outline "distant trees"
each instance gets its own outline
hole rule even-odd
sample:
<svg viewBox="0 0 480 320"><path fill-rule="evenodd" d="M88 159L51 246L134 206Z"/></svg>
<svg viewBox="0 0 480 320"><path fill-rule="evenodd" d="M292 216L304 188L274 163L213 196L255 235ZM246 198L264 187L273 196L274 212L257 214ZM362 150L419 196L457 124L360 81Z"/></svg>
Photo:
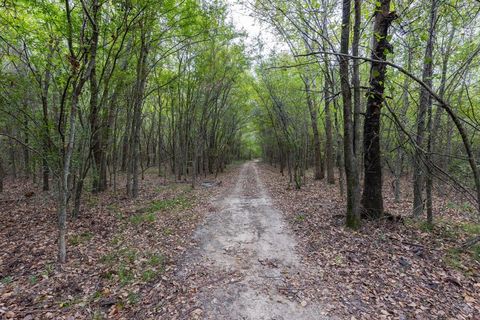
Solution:
<svg viewBox="0 0 480 320"><path fill-rule="evenodd" d="M1 13L0 62L2 77L0 81L0 122L12 124L0 130L2 152L11 151L12 158L1 157L0 183L5 175L19 175L20 171L37 183L41 181L45 192L54 186L57 199L59 262L66 261L66 234L70 211L73 217L81 214L82 203L81 198L85 190L97 193L111 188L116 191L124 189L130 197L138 196L145 171L152 167L158 168L158 175L173 175L179 180L193 179L198 175L222 171L227 163L240 156L243 142L243 124L250 106L237 91L244 90L246 75L242 75L248 64L240 42L234 41L238 36L226 20L226 7L219 3L203 4L195 0L162 2L150 1L108 3L96 0L55 3L4 2Z"/></svg>

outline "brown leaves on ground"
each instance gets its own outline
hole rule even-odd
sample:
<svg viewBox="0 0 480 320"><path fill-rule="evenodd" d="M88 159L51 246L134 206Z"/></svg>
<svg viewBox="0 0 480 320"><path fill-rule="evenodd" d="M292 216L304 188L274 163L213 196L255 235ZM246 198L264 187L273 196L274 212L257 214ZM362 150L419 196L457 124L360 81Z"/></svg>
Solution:
<svg viewBox="0 0 480 320"><path fill-rule="evenodd" d="M188 184L168 182L153 175L146 175L140 197L134 200L126 198L122 192L97 195L85 193L81 217L69 221L68 248L68 262L61 267L56 264L56 216L53 193L43 193L27 182L9 183L0 199L0 319L69 319L90 318L137 319L152 318L157 319L202 318L203 312L195 298L198 288L236 280L236 274L218 275L181 263L184 252L193 247L192 234L207 212L215 211L210 202L211 196L218 196L234 184L238 171L234 168L217 179L224 183L208 188L200 187L192 191ZM286 294L291 295L301 290L301 297L320 300L324 307L323 315L335 316L344 319L480 319L480 266L473 248L470 252L460 252L456 248L478 230L478 224L469 220L469 207L460 200L437 196L435 200L438 225L431 230L420 222L405 218L401 221L366 222L358 232L344 229L345 202L336 186L327 185L325 181L307 180L301 191L287 189L288 180L271 167L260 164L262 178L278 208L282 210L298 240L298 250L308 271L289 280L293 285ZM408 217L411 208L410 195L405 194L401 203L395 203L387 187L385 207L390 214ZM267 265L275 261L262 261Z"/></svg>
<svg viewBox="0 0 480 320"><path fill-rule="evenodd" d="M224 183L208 188L199 186L193 191L188 183L177 183L158 178L154 173L146 175L139 197L134 200L126 198L122 191L115 193L111 191L96 195L85 192L80 218L69 219L67 240L68 262L61 266L56 263L57 235L54 193L44 193L27 181L10 182L0 199L0 318L31 319L46 319L113 318L120 319L143 318L157 318L163 315L173 318L185 311L178 302L182 293L182 284L175 281L176 263L186 250L193 245L191 238L193 232L206 213L211 211L209 199L222 191L236 175L234 170L217 178Z"/></svg>
<svg viewBox="0 0 480 320"><path fill-rule="evenodd" d="M318 181L308 178L300 191L287 188L288 179L280 175L277 170L267 165L261 165L260 173L277 206L285 215L299 242L299 249L310 272L299 276L308 284L304 289L309 296L315 296L324 303L326 314L344 319L480 319L480 266L478 252L463 253L456 250L471 234L467 231L480 227L468 212L468 205L454 205L455 199L435 197L437 225L432 231L420 222L407 219L411 209L410 195L405 194L401 203L394 203L392 194L386 189L385 206L389 214L405 217L399 221L365 222L358 232L344 229L345 201L340 195L338 186L328 185L325 180ZM405 189L409 186L405 180Z"/></svg>

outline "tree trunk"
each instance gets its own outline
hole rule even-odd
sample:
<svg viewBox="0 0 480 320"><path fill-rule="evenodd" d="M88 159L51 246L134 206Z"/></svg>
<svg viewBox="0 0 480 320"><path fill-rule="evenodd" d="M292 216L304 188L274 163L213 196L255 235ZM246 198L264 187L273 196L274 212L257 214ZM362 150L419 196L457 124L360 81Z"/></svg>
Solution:
<svg viewBox="0 0 480 320"><path fill-rule="evenodd" d="M333 94L333 85L329 73L329 68L327 60L324 60L325 68L324 98L325 108L325 120L326 142L326 161L327 177L327 181L330 185L335 183L334 168L335 164L333 144L332 128L332 124L330 106L331 99L329 95Z"/></svg>
<svg viewBox="0 0 480 320"><path fill-rule="evenodd" d="M433 223L433 207L432 192L433 184L432 177L433 175L431 162L432 140L432 129L433 125L432 110L432 105L430 104L428 108L428 113L427 128L429 135L427 145L427 149L426 162L427 166L426 193L426 198L427 220L427 224L431 226Z"/></svg>
<svg viewBox="0 0 480 320"><path fill-rule="evenodd" d="M131 163L130 167L131 183L127 192L130 197L134 198L138 196L139 188L138 176L139 176L138 172L140 152L140 133L142 121L142 110L144 94L147 78L147 58L149 50L147 36L147 31L142 24L140 54L137 66L137 77L134 90L133 111L131 139L131 143L130 145L132 149L130 161Z"/></svg>
<svg viewBox="0 0 480 320"><path fill-rule="evenodd" d="M68 172L66 172L64 167L64 169L58 183L58 201L57 205L58 217L58 228L59 232L58 241L58 260L61 264L66 262L66 226L67 208L68 188L66 185L68 177Z"/></svg>
<svg viewBox="0 0 480 320"><path fill-rule="evenodd" d="M360 60L354 60L353 63L352 75L353 91L354 119L353 125L354 129L353 131L354 137L353 145L354 149L355 156L357 160L357 165L360 171L361 147L361 135L360 130L361 124L360 120L361 110L360 78ZM360 31L361 17L361 0L354 0L354 22L353 31L352 52L353 56L359 56Z"/></svg>
<svg viewBox="0 0 480 320"><path fill-rule="evenodd" d="M350 88L349 73L349 59L345 56L341 56L339 69L340 75L344 115L343 113L344 127L344 161L347 184L347 205L346 226L353 229L359 228L360 224L359 195L359 182L353 146L352 101ZM342 13L341 48L341 53L348 55L349 51L350 23L350 16L351 0L343 0Z"/></svg>
<svg viewBox="0 0 480 320"><path fill-rule="evenodd" d="M431 105L431 95L426 89L422 87L420 93L420 100L417 121L416 148L414 158L413 167L414 171L413 176L413 194L414 198L413 203L413 216L417 217L421 216L423 209L423 199L424 175L425 167L423 161L423 157L421 148L423 147L426 128L425 127L425 120L428 109ZM424 57L424 61L422 77L422 81L430 88L432 87L433 63L433 50L435 39L435 31L437 11L437 0L432 0L430 11L430 20L428 36Z"/></svg>
<svg viewBox="0 0 480 320"><path fill-rule="evenodd" d="M70 111L67 126L65 121L59 123L59 128L68 128L68 132L61 135L67 139L62 142L62 146L59 150L60 152L59 156L61 160L60 171L58 177L58 200L57 204L59 237L58 238L58 261L65 264L67 255L66 254L67 207L69 195L69 180L75 141L78 106L79 100L82 90L91 70L91 66L89 62L84 68L72 70L73 76L76 80L73 81L70 103ZM65 3L67 19L67 30L69 51L71 56L69 58L75 63L79 63L74 53L72 41L72 25L70 4L67 0ZM95 0L93 4L94 6L99 3ZM65 118L61 114L60 119ZM83 27L87 25L84 22ZM87 63L87 59L84 63Z"/></svg>
<svg viewBox="0 0 480 320"><path fill-rule="evenodd" d="M50 189L49 181L50 171L47 161L44 159L42 159L42 190L45 191L49 191Z"/></svg>
<svg viewBox="0 0 480 320"><path fill-rule="evenodd" d="M78 217L80 213L81 201L81 196L83 189L84 182L84 178L83 177L79 177L77 182L75 184L74 203L73 211L72 212L72 216L76 218L77 217Z"/></svg>
<svg viewBox="0 0 480 320"><path fill-rule="evenodd" d="M1 194L4 190L4 186L5 170L3 165L3 161L1 155L0 158L0 192Z"/></svg>
<svg viewBox="0 0 480 320"><path fill-rule="evenodd" d="M158 139L157 144L158 142L157 149L157 158L158 164L157 162L158 168L158 177L161 177L162 172L161 174L162 169L161 167L163 158L162 155L163 142L162 137L162 98L160 90L159 89L158 96L158 118L157 133Z"/></svg>
<svg viewBox="0 0 480 320"><path fill-rule="evenodd" d="M49 158L50 154L52 151L52 141L50 135L50 125L48 113L48 96L51 77L51 61L53 57L55 46L52 40L52 44L49 47L49 49L46 60L46 67L43 79L41 83L42 88L41 89L42 117L44 129L43 130L43 148L42 171L43 191L47 191L50 190L49 177L50 179L50 170L48 161L45 159Z"/></svg>
<svg viewBox="0 0 480 320"><path fill-rule="evenodd" d="M16 154L15 150L15 146L10 138L8 142L9 146L10 163L11 167L11 174L13 178L14 179L18 178L17 177ZM11 135L14 136L14 134Z"/></svg>
<svg viewBox="0 0 480 320"><path fill-rule="evenodd" d="M386 64L379 62L372 62L370 72L370 85L367 102L366 115L364 125L364 188L362 198L363 213L365 217L377 219L383 216L382 175L381 160L380 137L380 122L381 108L384 102L384 95L386 71ZM386 58L386 52L392 52L391 45L387 42L388 30L392 22L396 17L395 12L390 12L390 0L383 0L376 3L371 58L377 61L384 61Z"/></svg>
<svg viewBox="0 0 480 320"><path fill-rule="evenodd" d="M96 71L96 58L99 34L98 25L98 16L99 6L97 1L94 1L91 12L92 19L97 23L92 24L92 32L90 50L90 59L91 69L89 77L90 87L90 125L91 135L90 146L93 157L93 171L92 192L101 192L106 190L106 173L103 178L101 175L102 160L104 156L104 153L101 141L100 112L100 107L98 103L98 94L99 92Z"/></svg>
<svg viewBox="0 0 480 320"><path fill-rule="evenodd" d="M25 113L24 118L24 123L25 131L23 152L24 156L24 162L25 176L30 177L32 172L31 168L30 151L28 147L30 142L29 139L29 133L28 129L29 123L27 115Z"/></svg>
<svg viewBox="0 0 480 320"><path fill-rule="evenodd" d="M69 190L69 181L71 162L74 150L76 123L76 116L78 108L78 100L86 79L81 76L77 83L74 87L71 102L71 108L69 118L69 131L66 146L62 151L62 168L58 184L58 202L57 206L58 214L58 227L59 231L58 246L58 259L60 263L66 263L66 234L67 206Z"/></svg>
<svg viewBox="0 0 480 320"><path fill-rule="evenodd" d="M309 111L311 122L311 127L313 132L314 146L314 176L315 180L319 180L324 178L324 171L322 170L322 166L321 145L318 127L317 118L317 113L311 93L309 79L304 79L304 84L306 92L307 100L307 104Z"/></svg>
<svg viewBox="0 0 480 320"><path fill-rule="evenodd" d="M115 151L115 134L111 132L115 126L116 116L116 106L118 94L117 93L118 87L114 92L108 107L106 120L103 126L101 139L102 143L102 152L100 169L99 178L99 186L101 191L104 191L108 189L107 177L108 165L109 158L116 158ZM113 151L107 151L107 147L112 147Z"/></svg>
<svg viewBox="0 0 480 320"><path fill-rule="evenodd" d="M343 199L345 191L344 190L344 177L343 170L344 166L341 149L342 151L342 137L340 133L340 130L337 116L337 112L335 112L335 120L334 118L336 132L337 136L336 141L337 145L336 158L336 163L338 170L338 176L339 182L340 194L342 198Z"/></svg>

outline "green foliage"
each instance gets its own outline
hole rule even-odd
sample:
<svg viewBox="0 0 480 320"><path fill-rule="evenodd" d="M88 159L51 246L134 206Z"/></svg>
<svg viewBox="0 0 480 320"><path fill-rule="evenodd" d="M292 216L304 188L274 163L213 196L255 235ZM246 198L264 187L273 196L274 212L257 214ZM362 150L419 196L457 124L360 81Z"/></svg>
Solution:
<svg viewBox="0 0 480 320"><path fill-rule="evenodd" d="M152 253L148 258L148 264L153 267L161 266L164 264L165 260L164 256L160 254L154 253Z"/></svg>
<svg viewBox="0 0 480 320"><path fill-rule="evenodd" d="M445 257L445 261L449 266L460 270L464 268L461 257L461 253L458 249L454 248L448 251Z"/></svg>
<svg viewBox="0 0 480 320"><path fill-rule="evenodd" d="M74 236L70 237L69 242L70 244L75 246L81 244L88 242L93 238L93 234L89 232L82 232L84 233L73 235Z"/></svg>
<svg viewBox="0 0 480 320"><path fill-rule="evenodd" d="M13 282L13 277L11 276L7 276L3 277L0 281L2 284L7 285Z"/></svg>
<svg viewBox="0 0 480 320"><path fill-rule="evenodd" d="M434 226L425 221L421 221L419 224L419 229L423 231L424 232L432 232L434 230Z"/></svg>
<svg viewBox="0 0 480 320"><path fill-rule="evenodd" d="M165 257L161 254L157 252L140 252L132 248L123 248L107 253L99 260L111 269L102 276L109 281L117 281L122 285L127 285L135 281L149 282L155 279L160 274L164 272L165 268Z"/></svg>
<svg viewBox="0 0 480 320"><path fill-rule="evenodd" d="M174 198L168 199L164 199L152 201L149 206L140 210L139 209L140 213L130 216L129 220L132 224L136 225L147 224L151 224L155 222L158 213L163 212L168 212L174 210L185 210L191 208L192 204L191 199L184 196L179 196Z"/></svg>
<svg viewBox="0 0 480 320"><path fill-rule="evenodd" d="M127 266L123 264L120 264L117 274L121 285L126 285L133 281L135 277L135 276L132 270Z"/></svg>
<svg viewBox="0 0 480 320"><path fill-rule="evenodd" d="M134 292L129 292L127 298L128 304L133 305L135 305L139 303L141 298L139 294Z"/></svg>
<svg viewBox="0 0 480 320"><path fill-rule="evenodd" d="M162 235L168 236L172 234L173 233L172 229L168 228L164 228L162 233L164 234Z"/></svg>
<svg viewBox="0 0 480 320"><path fill-rule="evenodd" d="M143 270L142 276L142 280L146 282L149 282L155 279L157 275L157 272L154 270L149 269L144 271Z"/></svg>
<svg viewBox="0 0 480 320"><path fill-rule="evenodd" d="M466 202L460 203L449 201L447 204L447 208L451 209L460 210L464 212L471 212L473 213L475 209L473 207L470 203Z"/></svg>
<svg viewBox="0 0 480 320"><path fill-rule="evenodd" d="M153 212L144 214L141 213L130 216L129 221L134 225L138 225L136 226L146 223L151 223L155 222L156 218L156 214Z"/></svg>
<svg viewBox="0 0 480 320"><path fill-rule="evenodd" d="M295 216L295 221L300 223L305 221L306 219L306 215L302 213L300 213Z"/></svg>
<svg viewBox="0 0 480 320"><path fill-rule="evenodd" d="M115 262L117 258L115 253L113 251L102 256L100 260L102 263L111 264Z"/></svg>
<svg viewBox="0 0 480 320"><path fill-rule="evenodd" d="M186 197L182 196L180 196L170 199L165 199L153 201L150 205L146 210L146 211L150 213L154 213L162 211L172 210L175 209L182 210L190 208L192 205L191 200Z"/></svg>
<svg viewBox="0 0 480 320"><path fill-rule="evenodd" d="M472 255L474 259L478 262L480 262L480 245L478 244L476 245L474 245L470 251L472 252Z"/></svg>
<svg viewBox="0 0 480 320"><path fill-rule="evenodd" d="M463 230L467 233L471 235L480 235L480 223L466 222L461 224Z"/></svg>
<svg viewBox="0 0 480 320"><path fill-rule="evenodd" d="M111 265L120 262L124 262L133 263L136 259L137 255L137 251L135 249L131 248L122 248L108 253L101 257L100 261L103 263Z"/></svg>

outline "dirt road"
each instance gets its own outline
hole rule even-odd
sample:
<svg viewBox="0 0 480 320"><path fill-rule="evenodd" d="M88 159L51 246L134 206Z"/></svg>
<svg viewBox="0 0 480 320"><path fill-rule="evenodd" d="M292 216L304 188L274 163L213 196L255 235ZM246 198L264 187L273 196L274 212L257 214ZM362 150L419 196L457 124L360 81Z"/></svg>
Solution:
<svg viewBox="0 0 480 320"><path fill-rule="evenodd" d="M207 218L205 222L196 232L196 239L199 245L189 258L191 263L214 272L220 278L226 277L227 281L212 282L200 288L198 294L198 300L201 305L198 316L205 319L286 319L322 319L320 306L302 299L298 294L298 289L288 283L291 275L302 273L302 265L295 251L295 242L282 217L281 212L275 209L259 178L256 162L248 162L242 166L235 188L214 203L218 210Z"/></svg>

